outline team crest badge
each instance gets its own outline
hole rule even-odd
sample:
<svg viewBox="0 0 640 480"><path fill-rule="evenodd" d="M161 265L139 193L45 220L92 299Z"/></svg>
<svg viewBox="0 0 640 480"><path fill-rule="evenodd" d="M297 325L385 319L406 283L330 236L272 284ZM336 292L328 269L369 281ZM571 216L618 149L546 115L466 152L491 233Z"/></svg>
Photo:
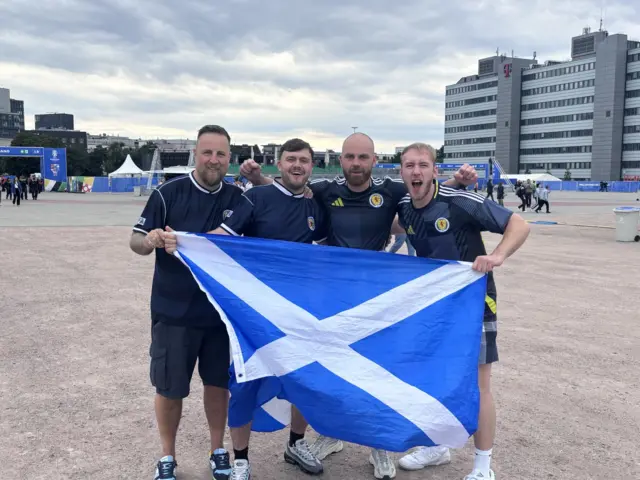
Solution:
<svg viewBox="0 0 640 480"><path fill-rule="evenodd" d="M223 215L223 220L225 220L231 216L232 216L233 212L233 210L224 210Z"/></svg>
<svg viewBox="0 0 640 480"><path fill-rule="evenodd" d="M443 217L437 219L435 223L435 227L438 232L443 233L449 230L450 226L450 224L449 220Z"/></svg>
<svg viewBox="0 0 640 480"><path fill-rule="evenodd" d="M376 193L375 193L370 196L369 201L370 205L374 207L374 208L378 208L382 206L383 202L383 198L380 194Z"/></svg>
<svg viewBox="0 0 640 480"><path fill-rule="evenodd" d="M310 216L307 220L308 220L308 226L311 231L315 231L316 226L314 217Z"/></svg>

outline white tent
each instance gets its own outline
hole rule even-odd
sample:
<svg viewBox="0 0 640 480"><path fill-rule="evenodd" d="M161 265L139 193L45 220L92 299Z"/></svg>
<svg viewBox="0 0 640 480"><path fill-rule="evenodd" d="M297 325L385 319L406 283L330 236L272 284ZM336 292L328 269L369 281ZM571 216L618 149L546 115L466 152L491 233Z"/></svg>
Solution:
<svg viewBox="0 0 640 480"><path fill-rule="evenodd" d="M514 181L521 181L526 182L526 180L530 180L537 183L542 182L549 182L562 181L561 179L550 174L546 173L540 174L511 174L501 175L501 179L508 179Z"/></svg>
<svg viewBox="0 0 640 480"><path fill-rule="evenodd" d="M132 159L130 155L127 155L126 159L120 167L115 171L108 174L109 177L124 176L128 176L141 175L145 172L139 168L135 164Z"/></svg>

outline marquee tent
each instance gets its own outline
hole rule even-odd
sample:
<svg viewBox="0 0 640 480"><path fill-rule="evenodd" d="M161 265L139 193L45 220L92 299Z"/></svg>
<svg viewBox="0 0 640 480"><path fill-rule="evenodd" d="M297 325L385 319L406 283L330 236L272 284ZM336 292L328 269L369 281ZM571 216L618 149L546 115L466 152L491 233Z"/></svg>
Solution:
<svg viewBox="0 0 640 480"><path fill-rule="evenodd" d="M120 167L116 170L108 174L109 177L117 177L128 176L143 175L143 170L136 166L132 159L130 155L127 155L126 159Z"/></svg>

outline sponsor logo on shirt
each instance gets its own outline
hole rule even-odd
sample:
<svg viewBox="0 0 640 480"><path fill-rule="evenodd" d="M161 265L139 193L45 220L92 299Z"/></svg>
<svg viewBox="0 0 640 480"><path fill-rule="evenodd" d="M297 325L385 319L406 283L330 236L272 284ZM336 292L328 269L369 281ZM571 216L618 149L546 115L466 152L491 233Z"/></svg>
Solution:
<svg viewBox="0 0 640 480"><path fill-rule="evenodd" d="M370 196L369 201L370 205L374 207L374 208L378 208L382 206L383 204L383 198L380 194L376 193L375 193Z"/></svg>
<svg viewBox="0 0 640 480"><path fill-rule="evenodd" d="M146 222L146 218L144 217L139 217L137 224L143 226L144 226L145 222Z"/></svg>
<svg viewBox="0 0 640 480"><path fill-rule="evenodd" d="M336 199L331 205L337 207L343 207L344 205L343 200L340 198Z"/></svg>
<svg viewBox="0 0 640 480"><path fill-rule="evenodd" d="M437 219L435 223L435 227L438 232L443 233L449 230L450 226L450 224L449 220L443 217L441 217Z"/></svg>

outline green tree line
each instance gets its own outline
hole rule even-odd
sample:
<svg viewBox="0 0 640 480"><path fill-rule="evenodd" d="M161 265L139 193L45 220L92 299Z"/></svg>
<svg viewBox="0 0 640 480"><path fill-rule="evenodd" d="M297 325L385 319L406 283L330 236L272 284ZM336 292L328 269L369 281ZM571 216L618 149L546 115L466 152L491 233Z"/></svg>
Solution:
<svg viewBox="0 0 640 480"><path fill-rule="evenodd" d="M156 147L151 141L137 148L129 148L120 143L114 143L105 148L99 146L89 153L81 147L75 146L67 146L59 139L51 137L24 132L20 132L11 143L12 146L21 146L51 148L67 148L67 175L72 176L104 176L120 167L128 154L139 168L143 168L143 163L148 164ZM40 158L0 157L0 174L21 175L27 175L40 172Z"/></svg>

